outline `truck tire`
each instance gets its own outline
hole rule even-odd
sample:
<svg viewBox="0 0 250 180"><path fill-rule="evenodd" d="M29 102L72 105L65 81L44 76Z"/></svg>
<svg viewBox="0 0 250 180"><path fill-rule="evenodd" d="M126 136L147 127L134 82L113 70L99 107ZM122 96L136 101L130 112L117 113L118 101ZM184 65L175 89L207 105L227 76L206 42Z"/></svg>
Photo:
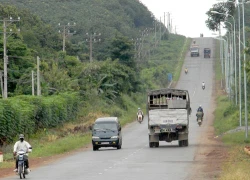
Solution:
<svg viewBox="0 0 250 180"><path fill-rule="evenodd" d="M178 141L179 148L180 147L184 146L183 145L183 141L182 140Z"/></svg>
<svg viewBox="0 0 250 180"><path fill-rule="evenodd" d="M159 147L159 142L155 142L155 147L159 148L157 147Z"/></svg>
<svg viewBox="0 0 250 180"><path fill-rule="evenodd" d="M153 148L154 144L154 142L149 142L149 147L152 148Z"/></svg>
<svg viewBox="0 0 250 180"><path fill-rule="evenodd" d="M188 146L189 145L188 138L187 140L183 140L183 144L184 146Z"/></svg>

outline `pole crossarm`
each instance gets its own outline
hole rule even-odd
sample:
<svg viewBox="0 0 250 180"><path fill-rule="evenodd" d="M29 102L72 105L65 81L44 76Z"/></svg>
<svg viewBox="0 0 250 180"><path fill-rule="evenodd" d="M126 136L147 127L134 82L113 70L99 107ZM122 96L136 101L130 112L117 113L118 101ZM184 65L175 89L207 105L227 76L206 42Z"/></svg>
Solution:
<svg viewBox="0 0 250 180"><path fill-rule="evenodd" d="M58 26L62 27L62 33L61 30L59 30L59 33L62 34L63 38L63 52L65 52L65 48L66 38L70 36L68 35L72 35L76 33L76 32L75 30L72 34L70 31L70 28L77 25L76 24L75 22L72 24L69 23L65 25L61 25L61 23L58 23Z"/></svg>
<svg viewBox="0 0 250 180"><path fill-rule="evenodd" d="M100 37L101 35L101 33L89 33L91 34L87 33L86 34L88 37L88 39L86 39L86 42L89 42L90 54L90 62L93 62L93 54L92 56L93 50L93 43L98 42L102 41L101 40L100 38L98 39L96 39L96 37Z"/></svg>

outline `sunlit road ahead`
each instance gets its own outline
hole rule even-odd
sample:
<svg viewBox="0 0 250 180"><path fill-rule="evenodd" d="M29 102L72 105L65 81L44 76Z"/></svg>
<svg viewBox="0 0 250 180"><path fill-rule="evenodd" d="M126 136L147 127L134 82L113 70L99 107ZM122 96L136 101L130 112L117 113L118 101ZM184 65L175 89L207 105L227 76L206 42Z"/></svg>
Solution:
<svg viewBox="0 0 250 180"><path fill-rule="evenodd" d="M191 105L193 112L190 118L189 147L179 147L177 141L170 143L160 142L160 148L149 148L148 143L148 137L147 122L146 118L142 124L135 122L122 129L123 133L123 145L121 150L117 150L112 148L102 148L98 151L92 151L92 149L78 153L72 156L64 158L52 164L41 167L33 170L27 179L46 180L66 179L83 180L131 180L149 180L160 179L183 180L188 178L192 170L191 166L194 162L195 153L199 145L198 138L201 135L205 125L199 128L195 120L195 114L196 110L201 103L205 112L205 121L210 121L206 117L210 105L210 100L212 95L214 50L214 42L212 38L196 38L196 42L200 47L200 57L190 57L190 53L187 53L184 66L187 66L189 71L187 75L182 70L179 82L175 88L188 89L191 100ZM210 47L212 50L212 58L203 59L203 48ZM203 80L206 84L206 89L202 91L201 84ZM17 175L6 179L18 179Z"/></svg>

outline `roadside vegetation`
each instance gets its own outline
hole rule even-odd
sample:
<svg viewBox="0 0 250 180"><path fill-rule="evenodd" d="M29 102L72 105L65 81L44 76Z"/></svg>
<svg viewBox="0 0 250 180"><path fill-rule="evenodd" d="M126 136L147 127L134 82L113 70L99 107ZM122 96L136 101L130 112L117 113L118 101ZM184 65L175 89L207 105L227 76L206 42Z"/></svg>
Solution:
<svg viewBox="0 0 250 180"><path fill-rule="evenodd" d="M250 165L250 156L244 152L244 147L250 144L250 137L245 138L244 124L244 110L242 116L242 128L239 128L239 107L234 105L234 100L230 100L227 95L221 87L221 77L223 80L223 76L221 73L221 66L219 56L219 49L217 49L217 57L215 69L216 73L216 87L217 97L216 102L217 104L215 112L215 118L214 125L216 133L216 137L220 138L227 147L228 151L228 156L224 163L222 168L222 172L219 178L221 180L237 180L239 179L246 180L250 179L249 167Z"/></svg>

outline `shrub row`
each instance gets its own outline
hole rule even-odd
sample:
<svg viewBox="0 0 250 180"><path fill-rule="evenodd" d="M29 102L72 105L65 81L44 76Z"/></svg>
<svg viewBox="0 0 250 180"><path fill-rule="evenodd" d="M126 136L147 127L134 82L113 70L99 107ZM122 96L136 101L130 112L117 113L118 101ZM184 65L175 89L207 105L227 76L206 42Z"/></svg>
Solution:
<svg viewBox="0 0 250 180"><path fill-rule="evenodd" d="M47 128L55 127L67 121L74 120L77 116L80 103L78 94L70 94L66 93L58 95L46 97L30 96L19 96L11 98L5 99L0 100L0 145L6 142L12 142L17 135L21 133L30 134L34 133L40 129Z"/></svg>

